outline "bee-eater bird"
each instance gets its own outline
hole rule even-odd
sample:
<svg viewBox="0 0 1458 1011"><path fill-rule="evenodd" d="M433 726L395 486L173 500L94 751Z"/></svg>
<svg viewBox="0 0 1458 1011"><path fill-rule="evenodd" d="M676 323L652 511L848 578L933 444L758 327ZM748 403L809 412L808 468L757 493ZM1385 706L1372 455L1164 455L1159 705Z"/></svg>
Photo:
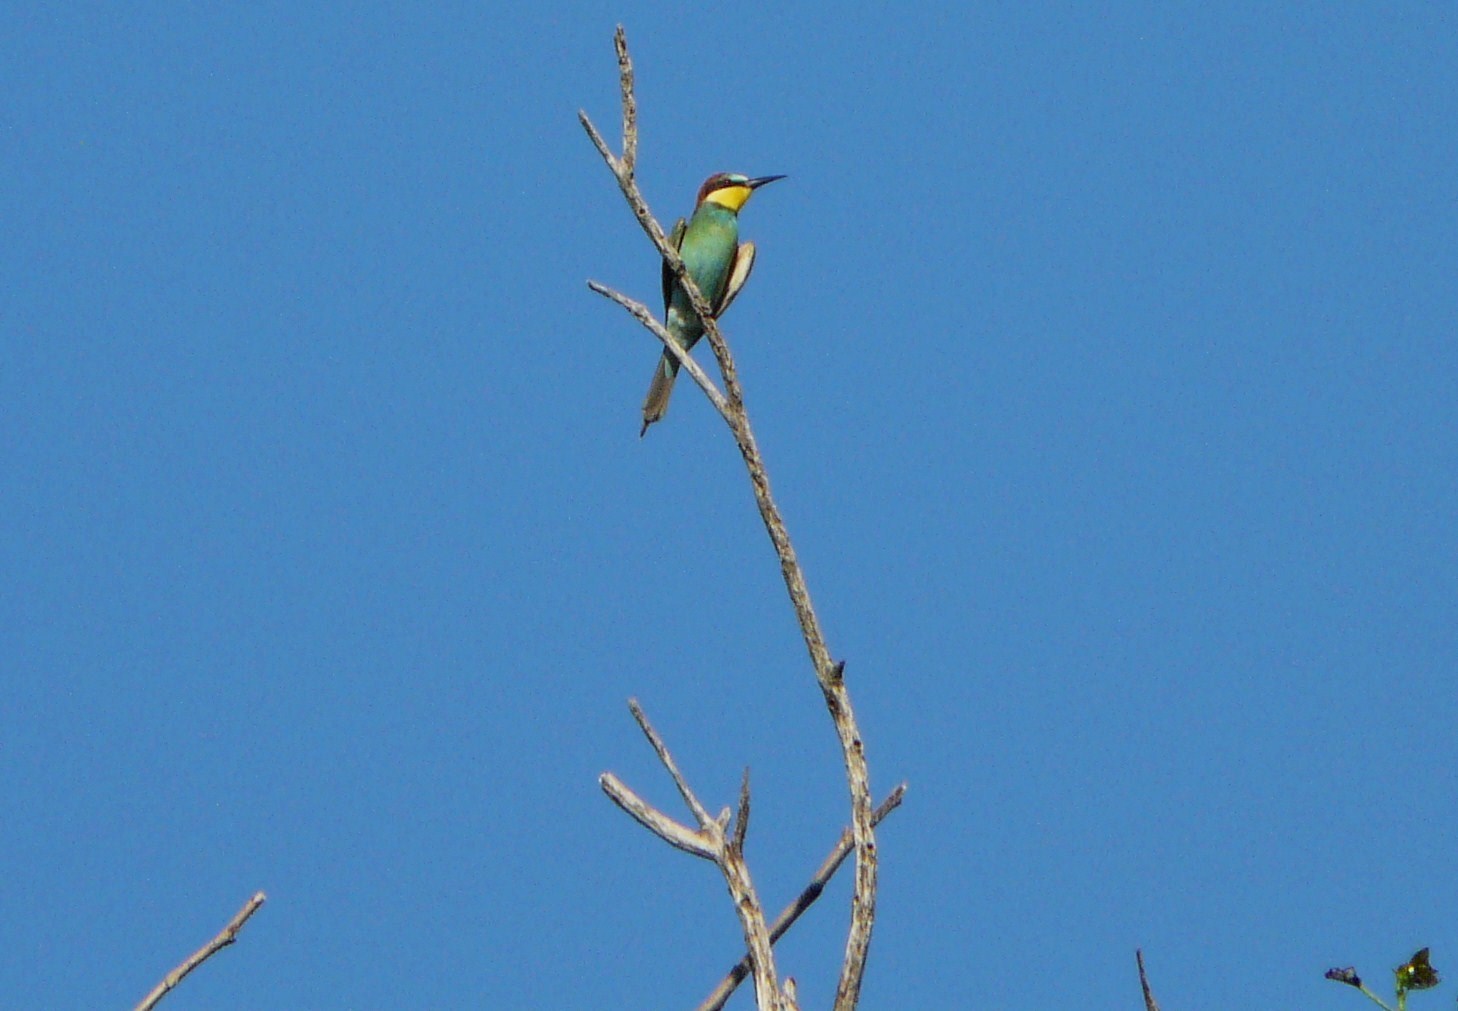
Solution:
<svg viewBox="0 0 1458 1011"><path fill-rule="evenodd" d="M729 173L718 173L708 178L701 187L691 220L678 219L669 238L716 318L726 311L748 278L754 262L756 248L752 242L738 243L738 213L757 188L786 176L774 175L755 178ZM661 275L665 309L665 328L683 350L689 351L703 335L704 329L687 295L665 261ZM666 348L656 369L644 403L642 436L650 425L664 417L680 363Z"/></svg>

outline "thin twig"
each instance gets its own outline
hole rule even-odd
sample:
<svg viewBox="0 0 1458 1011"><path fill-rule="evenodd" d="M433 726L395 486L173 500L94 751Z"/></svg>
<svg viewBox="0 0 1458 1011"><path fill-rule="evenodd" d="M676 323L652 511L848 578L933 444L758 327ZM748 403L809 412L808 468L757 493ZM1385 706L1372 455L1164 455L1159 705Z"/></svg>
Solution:
<svg viewBox="0 0 1458 1011"><path fill-rule="evenodd" d="M1153 994L1148 980L1142 955L1142 950L1136 948L1136 958L1139 975L1146 1011L1159 1011L1159 1006Z"/></svg>
<svg viewBox="0 0 1458 1011"><path fill-rule="evenodd" d="M851 829L846 829L806 886L796 898L783 909L770 926L771 943L777 942L809 907L816 902L829 882L854 847ZM751 970L749 958L746 954L725 976L718 986L698 1007L695 1011L719 1011ZM902 803L907 787L905 783L897 786L873 814L873 825L877 825Z"/></svg>
<svg viewBox="0 0 1458 1011"><path fill-rule="evenodd" d="M646 828L674 847L708 860L715 861L716 855L711 841L701 833L674 820L645 801L610 772L600 775L599 780L601 788L618 806Z"/></svg>
<svg viewBox="0 0 1458 1011"><path fill-rule="evenodd" d="M634 77L624 29L620 24L615 31L615 44L620 74L620 91L623 97L622 105L623 117L623 154L620 171L631 180L635 173L637 153L637 112L634 94Z"/></svg>
<svg viewBox="0 0 1458 1011"><path fill-rule="evenodd" d="M706 829L714 820L700 802L682 775L666 745L648 720L636 698L631 698L628 704L632 714L673 780L681 795L693 814L701 829Z"/></svg>
<svg viewBox="0 0 1458 1011"><path fill-rule="evenodd" d="M186 976L219 950L234 943L241 928L266 900L265 892L260 891L251 897L233 918L215 937L168 974L136 1007L136 1011L149 1011Z"/></svg>
<svg viewBox="0 0 1458 1011"><path fill-rule="evenodd" d="M720 415L728 417L728 402L704 370L682 347L644 305L598 282L589 279L587 287L621 306L658 338L704 392Z"/></svg>
<svg viewBox="0 0 1458 1011"><path fill-rule="evenodd" d="M750 814L750 775L749 770L746 766L742 780L739 804L733 825L732 845L742 853L744 849Z"/></svg>
<svg viewBox="0 0 1458 1011"><path fill-rule="evenodd" d="M583 125L594 145L616 175L620 174L621 168L618 159L611 151L584 111L579 110L579 121Z"/></svg>

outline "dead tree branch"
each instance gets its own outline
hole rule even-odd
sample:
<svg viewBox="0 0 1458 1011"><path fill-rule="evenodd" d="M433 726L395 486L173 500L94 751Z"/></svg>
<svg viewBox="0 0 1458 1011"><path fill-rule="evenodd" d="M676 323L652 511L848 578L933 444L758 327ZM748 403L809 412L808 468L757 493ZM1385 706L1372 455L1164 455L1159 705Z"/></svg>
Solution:
<svg viewBox="0 0 1458 1011"><path fill-rule="evenodd" d="M720 399L710 382L641 305L593 281L591 289L610 298L637 316L690 372L728 424L747 469L760 515L772 542L814 671L840 742L852 807L851 832L857 861L851 923L835 1003L836 1011L851 1011L858 1002L874 922L877 875L877 859L869 776L864 748L844 678L844 664L833 661L781 513L771 493L767 471L748 419L735 363L708 304L645 202L636 182L637 110L633 92L633 73L624 31L620 25L614 38L619 62L624 137L622 158L613 154L584 111L578 113L581 123L614 176L633 213L688 296L701 322L723 377L725 394Z"/></svg>
<svg viewBox="0 0 1458 1011"><path fill-rule="evenodd" d="M729 889L741 921L756 986L756 997L759 1008L782 1011L784 1004L775 969L769 929L744 856L743 833L748 821L748 773L741 788L739 815L733 833L728 833L729 809L712 818L686 782L662 738L653 727L636 699L629 700L630 710L693 815L698 829L689 828L655 809L609 772L600 777L601 786L616 803L652 832L675 847L713 862L720 870Z"/></svg>
<svg viewBox="0 0 1458 1011"><path fill-rule="evenodd" d="M149 1011L186 976L219 950L234 943L241 928L266 900L265 894L261 891L256 893L215 937L168 974L136 1007L136 1011Z"/></svg>
<svg viewBox="0 0 1458 1011"><path fill-rule="evenodd" d="M853 836L850 829L846 829L832 850L797 897L781 911L769 928L771 944L778 941L810 906L814 904L853 848ZM746 954L726 975L719 985L698 1007L695 1011L719 1011L751 970L750 960ZM900 805L908 785L904 783L897 786L873 813L873 825L879 825L882 820Z"/></svg>
<svg viewBox="0 0 1458 1011"><path fill-rule="evenodd" d="M1148 980L1141 949L1136 949L1136 960L1146 1011L1159 1011L1159 1006L1154 996Z"/></svg>

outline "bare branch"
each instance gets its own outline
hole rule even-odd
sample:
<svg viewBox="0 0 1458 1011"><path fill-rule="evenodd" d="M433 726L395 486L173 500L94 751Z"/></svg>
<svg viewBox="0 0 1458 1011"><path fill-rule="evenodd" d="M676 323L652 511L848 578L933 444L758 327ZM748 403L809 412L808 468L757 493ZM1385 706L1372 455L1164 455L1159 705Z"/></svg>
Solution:
<svg viewBox="0 0 1458 1011"><path fill-rule="evenodd" d="M186 976L219 950L234 943L241 928L266 900L265 892L260 891L255 894L216 936L169 973L136 1007L136 1011L149 1011Z"/></svg>
<svg viewBox="0 0 1458 1011"><path fill-rule="evenodd" d="M616 177L621 171L619 160L614 156L604 140L589 119L585 111L579 110L578 117L596 148L612 170Z"/></svg>
<svg viewBox="0 0 1458 1011"><path fill-rule="evenodd" d="M634 76L623 25L618 25L615 32L615 47L619 64L621 97L623 116L623 155L621 163L621 173L631 180L635 174L637 151L637 112L634 94Z"/></svg>
<svg viewBox="0 0 1458 1011"><path fill-rule="evenodd" d="M708 304L648 208L630 172L605 148L585 112L578 115L612 172L640 224L682 286L704 326L705 334L723 376L728 410L721 409L747 467L759 511L780 562L782 576L797 617L807 649L841 745L851 799L856 855L856 881L852 904L852 920L835 1003L836 1011L851 1011L857 1004L873 927L876 896L877 860L871 816L869 774L860 733L843 676L843 667L833 662L787 529L771 493L767 471L750 426L734 361ZM622 78L625 130L632 100L630 76ZM626 53L626 38L618 35L620 52ZM632 105L632 120L636 124L636 105Z"/></svg>
<svg viewBox="0 0 1458 1011"><path fill-rule="evenodd" d="M636 103L633 92L634 81L632 63L627 47L625 31L620 24L615 31L615 46L619 65L623 136L623 155L621 159L614 155L604 139L591 122L585 111L579 110L578 117L593 143L622 185L632 182L635 174L638 140Z"/></svg>
<svg viewBox="0 0 1458 1011"><path fill-rule="evenodd" d="M636 699L629 699L630 710L699 823L700 830L695 832L665 816L646 803L609 772L600 777L602 787L616 803L656 835L680 849L713 860L720 869L731 894L751 957L759 1008L780 1011L782 998L777 981L768 927L744 857L742 826L747 825L747 777L741 796L740 820L734 845L724 835L730 814L727 808L718 818L711 818L680 773L665 743L653 727Z"/></svg>
<svg viewBox="0 0 1458 1011"><path fill-rule="evenodd" d="M699 857L713 861L717 859L712 842L700 833L672 819L649 804L611 773L603 773L599 779L601 788L618 806L646 828L674 847Z"/></svg>
<svg viewBox="0 0 1458 1011"><path fill-rule="evenodd" d="M717 824L700 802L682 775L663 741L649 722L637 699L629 699L629 708L647 738L693 814L701 829L706 829L712 824Z"/></svg>
<svg viewBox="0 0 1458 1011"><path fill-rule="evenodd" d="M757 1006L763 1011L783 1011L783 998L777 980L773 951L762 907L752 882L742 848L725 844L721 833L722 859L720 865L740 919L754 974Z"/></svg>
<svg viewBox="0 0 1458 1011"><path fill-rule="evenodd" d="M739 803L733 827L732 844L735 849L743 853L749 820L750 809L749 770L746 766L742 780Z"/></svg>
<svg viewBox="0 0 1458 1011"><path fill-rule="evenodd" d="M1136 958L1146 1011L1159 1011L1159 1006L1153 994L1148 980L1142 955L1142 950L1136 948Z"/></svg>
<svg viewBox="0 0 1458 1011"><path fill-rule="evenodd" d="M728 405L725 398L701 367L668 333L666 329L643 304L629 298L595 281L589 280L587 287L621 306L658 338L705 393L721 416L728 417Z"/></svg>
<svg viewBox="0 0 1458 1011"><path fill-rule="evenodd" d="M669 244L666 235L649 209L636 184L634 176L635 166L625 164L627 150L631 152L635 160L637 143L636 104L630 90L623 95L625 140L625 158L621 159L613 154L584 110L580 110L577 117L617 181L620 189L640 224L663 256L681 278L684 272L681 260ZM690 293L696 310L702 315L710 313L709 306L695 286ZM626 38L621 38L623 58L626 58ZM631 62L629 73L623 83L631 87Z"/></svg>
<svg viewBox="0 0 1458 1011"><path fill-rule="evenodd" d="M729 426L747 468L760 514L778 557L783 578L841 747L852 807L852 836L857 860L850 929L835 1001L836 1011L851 1011L857 1005L874 922L876 896L877 864L868 769L862 741L843 675L845 666L832 660L802 571L769 484L766 468L749 424L735 363L709 306L645 202L634 179L636 148L636 107L625 33L620 28L615 38L619 56L625 138L623 159L613 156L584 112L578 116L615 178L633 213L692 303L723 376L727 409L715 402ZM767 995L760 986L759 971L764 965L755 956L757 992L762 1007L779 1003L778 989ZM653 325L649 327L668 348L672 346ZM633 312L627 300L616 296L615 300ZM613 298L599 285L593 289Z"/></svg>
<svg viewBox="0 0 1458 1011"><path fill-rule="evenodd" d="M834 847L813 875L809 883L793 901L783 909L770 926L771 943L777 942L818 898L853 848L853 835L850 829L846 829ZM726 975L717 987L698 1007L695 1011L719 1011L750 971L750 963L747 954ZM902 803L907 787L905 783L897 786L872 815L873 825L877 825Z"/></svg>

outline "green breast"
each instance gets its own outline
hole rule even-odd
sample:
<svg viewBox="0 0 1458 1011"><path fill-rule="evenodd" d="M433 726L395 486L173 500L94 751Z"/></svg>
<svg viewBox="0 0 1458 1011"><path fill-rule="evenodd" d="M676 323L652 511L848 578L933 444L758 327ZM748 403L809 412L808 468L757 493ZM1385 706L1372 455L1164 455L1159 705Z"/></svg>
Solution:
<svg viewBox="0 0 1458 1011"><path fill-rule="evenodd" d="M722 298L738 245L738 228L737 215L718 204L705 203L697 209L687 228L680 252L686 267L710 305L717 305ZM676 291L673 301L678 302L683 295Z"/></svg>

